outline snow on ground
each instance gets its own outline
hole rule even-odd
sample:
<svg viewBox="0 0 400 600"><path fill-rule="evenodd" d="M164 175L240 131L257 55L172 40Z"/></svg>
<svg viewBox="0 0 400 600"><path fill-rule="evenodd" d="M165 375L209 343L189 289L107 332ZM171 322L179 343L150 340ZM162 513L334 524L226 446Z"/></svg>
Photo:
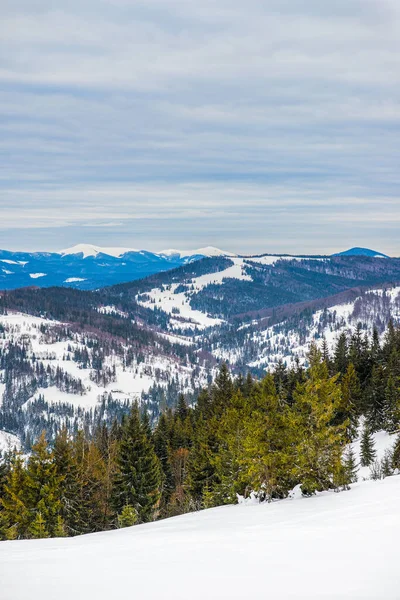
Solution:
<svg viewBox="0 0 400 600"><path fill-rule="evenodd" d="M296 357L304 364L309 350L311 341L315 340L320 346L325 337L329 348L333 349L340 335L344 332L350 334L354 332L360 319L366 326L369 334L371 334L378 315L383 314L383 305L390 304L392 317L400 320L400 304L399 299L400 287L394 287L386 290L380 289L369 291L364 296L362 315L355 310L358 298L352 302L340 304L327 308L326 313L331 321L324 325L325 315L323 310L316 311L313 315L313 322L309 328L306 335L294 329L288 331L284 328L280 331L284 322L253 333L253 340L260 348L257 359L249 364L253 367L273 368L279 360L283 360L287 365L292 365ZM217 349L214 353L218 357L232 361L239 360L240 354L233 355L229 350Z"/></svg>
<svg viewBox="0 0 400 600"><path fill-rule="evenodd" d="M393 476L382 481L354 484L351 491L337 493L329 492L310 498L295 498L269 504L250 504L217 508L122 530L67 539L0 542L0 587L2 600L52 600L130 598L145 600L238 600L258 598L276 600L399 600L400 572L398 568L398 540L400 533L400 476Z"/></svg>
<svg viewBox="0 0 400 600"><path fill-rule="evenodd" d="M194 250L186 250L168 249L160 252L157 254L164 256L168 256L168 257L177 255L182 258L193 256L203 256L207 257L226 256L237 256L230 252L224 251L212 246L208 246Z"/></svg>
<svg viewBox="0 0 400 600"><path fill-rule="evenodd" d="M115 368L116 380L102 386L93 381L93 372L90 368L85 369L72 359L74 350L85 348L79 339L51 342L43 336L40 330L40 325L55 326L61 324L54 321L19 313L0 316L0 322L6 329L4 337L0 338L0 347L6 345L12 340L24 343L29 355L33 355L47 367L55 368L58 366L74 378L80 380L84 387L84 394L67 393L54 386L39 389L27 402L33 402L40 394L49 404L66 403L90 409L95 407L104 394L111 394L115 400L124 401L140 400L142 392L147 392L156 383L166 386L172 380L177 379L185 391L192 391L191 377L193 372L192 368L179 364L168 356L148 354L143 361L135 361L130 367L124 367L120 358L114 355L106 357L105 366ZM166 336L173 343L191 344L190 340L176 336ZM207 381L206 372L201 369L197 381L198 385L205 385ZM0 382L0 404L4 391L4 385ZM103 307L109 309L114 307ZM0 381L2 373L0 370Z"/></svg>
<svg viewBox="0 0 400 600"><path fill-rule="evenodd" d="M284 261L282 260L290 261L297 260L295 261L312 260L316 260L321 261L330 260L325 258L305 257L300 256L280 255L261 255L263 256L246 257L249 262L255 262L259 263L263 265L275 265L279 261Z"/></svg>
<svg viewBox="0 0 400 600"><path fill-rule="evenodd" d="M65 280L64 283L70 283L86 281L86 279L77 277L70 277Z"/></svg>
<svg viewBox="0 0 400 600"><path fill-rule="evenodd" d="M99 254L103 254L111 256L118 258L124 254L128 252L140 252L139 250L130 248L118 247L101 247L89 244L78 244L70 248L65 249L57 253L63 256L81 254L82 252L84 258L91 257L95 257Z"/></svg>
<svg viewBox="0 0 400 600"><path fill-rule="evenodd" d="M223 322L221 319L212 317L198 310L193 309L190 304L191 294L199 292L205 287L211 284L222 284L225 279L236 279L240 280L251 281L252 279L245 271L245 261L243 258L231 257L230 258L234 264L223 271L205 274L191 279L187 285L190 291L176 292L177 288L181 288L181 284L174 284L161 288L155 288L144 295L139 295L137 298L138 303L146 307L154 310L155 307L161 308L165 312L171 315L174 314L180 317L176 322L176 327L183 328L190 328L195 327L202 329L219 325Z"/></svg>
<svg viewBox="0 0 400 600"><path fill-rule="evenodd" d="M384 431L380 431L373 434L374 446L376 453L376 460L380 462L384 457L386 451L392 450L397 436L396 434L391 435ZM355 453L358 466L357 476L359 481L367 480L370 479L371 473L370 467L360 467L360 450L362 426L362 423L359 429L360 436L351 445Z"/></svg>
<svg viewBox="0 0 400 600"><path fill-rule="evenodd" d="M12 434L2 430L0 430L0 453L6 452L15 449L19 450L21 446L20 441L18 437Z"/></svg>
<svg viewBox="0 0 400 600"><path fill-rule="evenodd" d="M118 309L113 305L108 305L106 306L102 306L98 308L98 312L103 314L112 315L116 315L120 316L124 318L128 318L129 314Z"/></svg>

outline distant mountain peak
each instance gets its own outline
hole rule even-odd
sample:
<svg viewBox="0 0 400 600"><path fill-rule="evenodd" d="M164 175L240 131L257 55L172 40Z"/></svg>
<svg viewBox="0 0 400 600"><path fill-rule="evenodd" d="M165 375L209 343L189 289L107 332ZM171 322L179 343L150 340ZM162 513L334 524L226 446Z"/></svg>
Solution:
<svg viewBox="0 0 400 600"><path fill-rule="evenodd" d="M77 244L76 246L57 252L63 256L83 254L83 258L91 257L96 256L99 254L104 254L118 258L119 257L128 252L139 252L139 250L130 248L114 247L100 247L95 245L87 244Z"/></svg>
<svg viewBox="0 0 400 600"><path fill-rule="evenodd" d="M333 256L363 256L381 258L389 258L389 256L371 249L359 247L354 247L350 249L342 252L333 254Z"/></svg>
<svg viewBox="0 0 400 600"><path fill-rule="evenodd" d="M207 257L226 256L237 256L234 253L222 250L218 248L211 246L205 247L193 250L183 250L171 249L165 250L157 254L165 256L174 256L176 255L182 258L193 256L203 256Z"/></svg>

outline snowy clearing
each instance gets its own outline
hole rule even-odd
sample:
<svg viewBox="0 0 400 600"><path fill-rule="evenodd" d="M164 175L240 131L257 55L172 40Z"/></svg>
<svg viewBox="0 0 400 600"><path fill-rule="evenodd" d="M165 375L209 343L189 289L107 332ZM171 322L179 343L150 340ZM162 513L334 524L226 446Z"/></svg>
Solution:
<svg viewBox="0 0 400 600"><path fill-rule="evenodd" d="M122 530L67 539L7 542L0 542L0 586L2 600L52 600L130 598L145 600L186 600L262 598L281 599L328 599L399 600L400 575L397 564L397 540L400 533L400 476L394 476L381 481L355 484L350 492L327 492L311 498L296 498L270 504L255 504L223 507Z"/></svg>
<svg viewBox="0 0 400 600"><path fill-rule="evenodd" d="M20 441L18 437L12 434L2 430L0 430L0 453L11 451L15 448L18 450L20 449L21 445Z"/></svg>

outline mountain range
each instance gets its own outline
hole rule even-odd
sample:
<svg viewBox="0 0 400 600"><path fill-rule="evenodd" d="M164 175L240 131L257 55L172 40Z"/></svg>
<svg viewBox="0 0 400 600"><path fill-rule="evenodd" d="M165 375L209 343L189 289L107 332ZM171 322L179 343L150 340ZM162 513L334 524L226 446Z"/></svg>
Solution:
<svg viewBox="0 0 400 600"><path fill-rule="evenodd" d="M86 290L91 290L144 278L151 275L177 268L198 260L211 257L239 257L235 253L224 251L211 246L193 250L182 250L170 249L158 252L128 248L111 247L101 247L88 244L79 244L73 247L57 252L14 252L0 249L0 289L7 290L30 286L41 287L63 286ZM387 257L382 254L368 249L354 248L338 255L354 256ZM274 261L278 255L265 254L257 256L271 257ZM291 255L282 255L287 259ZM314 258L325 258L320 255Z"/></svg>
<svg viewBox="0 0 400 600"><path fill-rule="evenodd" d="M167 251L158 255L141 251L80 246L57 254L1 253L4 269L9 270L18 263L29 278L30 286L0 291L0 430L17 435L25 447L45 428L51 437L63 422L72 430L83 425L90 430L98 420L111 421L127 411L135 399L146 407L152 419L156 419L164 406L174 406L180 393L184 392L189 401L214 377L220 361L227 361L235 373L252 373L258 377L278 364L306 363L310 342L326 340L331 353L340 334L352 335L359 326L363 332L372 332L374 326L382 336L390 320L400 323L400 259L359 253L322 256L263 255L246 257L209 248L191 252ZM46 271L32 268L33 261L76 269L71 277L79 278L85 268L86 284L93 290L73 289L73 282L66 283L67 271L54 270L41 277L29 277ZM115 264L130 263L133 271L135 258L148 268L151 259L154 272L143 278L110 285L122 275ZM61 287L44 287L45 277L65 284ZM104 274L94 276L96 269Z"/></svg>

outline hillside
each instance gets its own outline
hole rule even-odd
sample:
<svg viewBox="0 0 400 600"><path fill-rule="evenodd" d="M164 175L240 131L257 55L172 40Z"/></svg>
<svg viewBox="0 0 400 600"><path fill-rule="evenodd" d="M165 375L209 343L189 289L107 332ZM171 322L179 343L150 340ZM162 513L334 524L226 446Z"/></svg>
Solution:
<svg viewBox="0 0 400 600"><path fill-rule="evenodd" d="M289 499L269 504L250 504L217 508L122 530L67 539L8 542L0 543L0 586L2 600L69 600L73 598L94 598L104 600L114 597L137 597L143 600L154 600L160 598L180 600L214 598L230 600L249 598L299 599L398 600L400 579L397 565L397 539L400 532L400 477L396 476L377 482L367 482L354 484L351 491L341 493L325 492L316 497Z"/></svg>

